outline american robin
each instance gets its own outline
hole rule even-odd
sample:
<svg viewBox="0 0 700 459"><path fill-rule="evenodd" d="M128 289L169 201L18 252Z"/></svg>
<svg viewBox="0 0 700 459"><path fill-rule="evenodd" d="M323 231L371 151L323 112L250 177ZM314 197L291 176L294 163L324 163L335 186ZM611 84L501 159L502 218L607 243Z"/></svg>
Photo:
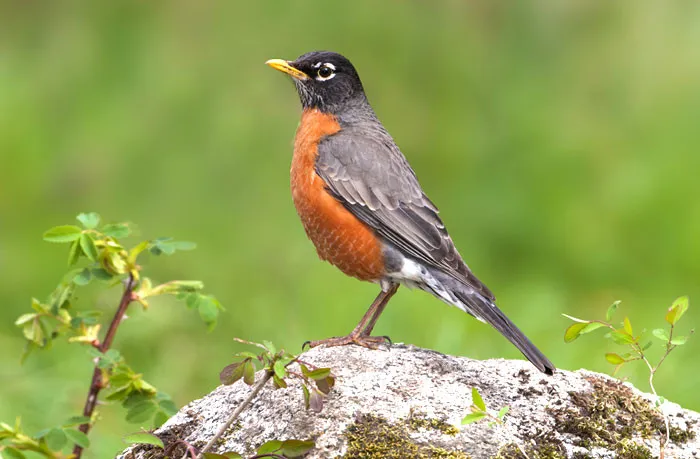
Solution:
<svg viewBox="0 0 700 459"><path fill-rule="evenodd" d="M356 344L374 349L388 338L369 336L379 316L400 285L419 288L493 326L514 345L542 372L552 374L555 367L503 313L495 304L495 296L470 270L461 257L438 214L438 209L423 191L410 165L369 104L357 72L349 60L340 54L325 51L307 53L292 61L273 59L266 62L269 66L292 76L304 110L296 133L291 170L291 188L294 204L308 236L315 246L320 258L330 262L347 275L380 284L381 291L354 330L347 336L309 342L310 346Z"/></svg>

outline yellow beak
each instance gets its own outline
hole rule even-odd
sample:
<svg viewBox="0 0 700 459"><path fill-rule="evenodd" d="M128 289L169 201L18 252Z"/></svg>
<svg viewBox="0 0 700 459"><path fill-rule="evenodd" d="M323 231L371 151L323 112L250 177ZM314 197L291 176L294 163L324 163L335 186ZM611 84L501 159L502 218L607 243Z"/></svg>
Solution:
<svg viewBox="0 0 700 459"><path fill-rule="evenodd" d="M286 73L292 77L298 80L306 80L310 77L307 74L291 66L288 61L280 59L271 59L267 61L266 60L266 64L275 69L282 72Z"/></svg>

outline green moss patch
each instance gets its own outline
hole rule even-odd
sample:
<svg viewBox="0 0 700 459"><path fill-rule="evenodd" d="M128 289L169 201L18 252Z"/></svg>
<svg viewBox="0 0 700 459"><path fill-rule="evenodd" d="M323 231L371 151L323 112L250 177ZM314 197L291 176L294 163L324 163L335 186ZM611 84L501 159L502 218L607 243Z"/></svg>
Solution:
<svg viewBox="0 0 700 459"><path fill-rule="evenodd" d="M441 419L429 418L423 413L417 411L411 410L409 416L406 421L411 430L416 431L423 429L424 430L433 430L441 432L444 434L453 436L459 433L459 429L452 425Z"/></svg>
<svg viewBox="0 0 700 459"><path fill-rule="evenodd" d="M534 446L529 444L526 448L527 457L541 459L566 459L566 451L561 442L554 439L552 435L538 438ZM497 455L494 459L525 459L523 452L519 446L514 443L510 443L501 447Z"/></svg>
<svg viewBox="0 0 700 459"><path fill-rule="evenodd" d="M657 441L665 437L665 426L663 417L647 400L637 395L627 386L620 382L601 378L591 377L586 379L594 386L592 391L569 393L574 407L547 410L555 418L555 431L559 434L573 434L577 439L574 444L585 448L602 447L615 452L618 459L650 459L654 457L650 449L634 440L640 438L653 438ZM562 443L554 433L527 439L526 453L528 457L542 459L566 459L566 451ZM524 459L523 451L515 444L507 444L500 449L498 455L493 459ZM670 437L672 443L683 443L695 438L695 431L671 426ZM589 454L575 453L573 459L591 459Z"/></svg>
<svg viewBox="0 0 700 459"><path fill-rule="evenodd" d="M380 417L370 414L359 414L353 423L349 425L344 434L347 441L347 451L343 459L420 459L427 458L462 459L470 459L466 453L418 443L412 439L410 433L423 429L435 430L445 435L455 435L458 430L454 427L441 420L433 420L416 413L412 413L408 418L394 422L390 422Z"/></svg>
<svg viewBox="0 0 700 459"><path fill-rule="evenodd" d="M630 388L619 382L600 378L591 377L586 379L593 385L593 392L571 392L570 396L575 407L561 410L549 410L555 417L557 432L578 436L578 445L587 448L598 446L614 451L623 459L643 459L652 457L651 452L645 447L634 442L634 437L651 438L665 438L664 420L659 412L652 408L647 400L635 394ZM677 443L687 441L695 437L693 431L672 427L670 432L671 440Z"/></svg>

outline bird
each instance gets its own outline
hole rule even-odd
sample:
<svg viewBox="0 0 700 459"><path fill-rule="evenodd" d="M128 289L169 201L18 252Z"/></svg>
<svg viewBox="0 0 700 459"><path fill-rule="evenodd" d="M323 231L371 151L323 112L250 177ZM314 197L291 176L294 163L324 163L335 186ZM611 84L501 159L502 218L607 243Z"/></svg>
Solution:
<svg viewBox="0 0 700 459"><path fill-rule="evenodd" d="M301 120L296 132L290 175L292 198L308 238L312 241L320 258L331 263L348 276L378 284L381 290L359 323L349 335L307 342L310 347L355 344L376 350L388 341L388 337L371 335L377 320L400 285L420 289L492 326L513 344L539 371L552 375L556 367L496 305L494 294L472 272L463 260L440 217L437 207L424 192L413 169L371 107L356 69L345 56L331 51L312 51L292 60L270 59L265 64L290 76L296 88L302 107Z"/></svg>

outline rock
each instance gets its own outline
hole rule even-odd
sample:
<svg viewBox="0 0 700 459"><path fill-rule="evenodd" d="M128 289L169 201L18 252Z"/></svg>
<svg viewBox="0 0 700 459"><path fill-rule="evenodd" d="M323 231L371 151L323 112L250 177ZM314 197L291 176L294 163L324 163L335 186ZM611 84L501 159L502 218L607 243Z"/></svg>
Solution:
<svg viewBox="0 0 700 459"><path fill-rule="evenodd" d="M226 433L213 452L235 451L246 457L254 457L256 448L270 440L315 440L315 446L305 458L341 458L521 458L523 450L532 458L658 458L660 441L665 431L663 418L653 409L652 396L608 376L583 370L574 372L559 370L552 377L541 374L527 361L498 360L480 361L450 356L412 346L394 345L388 350L370 350L355 346L313 349L303 354L302 360L319 367L330 367L337 380L320 413L305 410L301 384L291 377L287 388L275 390L270 382ZM252 389L240 380L231 386L221 386L208 395L187 405L155 432L168 446L178 437L201 449ZM700 415L667 401L663 406L671 422L671 443L666 446L666 458L700 458ZM496 414L501 407L510 407L504 424L491 425L485 420L462 426L461 419L471 411L473 386L477 388L491 413ZM139 445L127 449L118 457L124 459L164 457L161 448ZM169 457L181 458L185 450L179 445Z"/></svg>

